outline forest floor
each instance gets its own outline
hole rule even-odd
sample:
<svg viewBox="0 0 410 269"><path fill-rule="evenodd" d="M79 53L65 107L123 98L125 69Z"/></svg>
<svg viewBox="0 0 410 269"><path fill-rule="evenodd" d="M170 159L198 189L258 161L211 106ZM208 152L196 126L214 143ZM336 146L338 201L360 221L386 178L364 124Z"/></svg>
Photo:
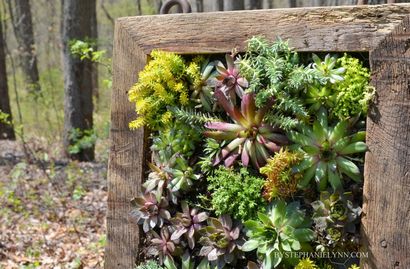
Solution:
<svg viewBox="0 0 410 269"><path fill-rule="evenodd" d="M107 198L106 183L106 161L88 163L70 162L66 160L58 160L49 154L38 141L31 141L28 145L31 153L25 155L20 142L0 141L0 269L63 268L103 268L103 254L106 240L105 231L106 202Z"/></svg>

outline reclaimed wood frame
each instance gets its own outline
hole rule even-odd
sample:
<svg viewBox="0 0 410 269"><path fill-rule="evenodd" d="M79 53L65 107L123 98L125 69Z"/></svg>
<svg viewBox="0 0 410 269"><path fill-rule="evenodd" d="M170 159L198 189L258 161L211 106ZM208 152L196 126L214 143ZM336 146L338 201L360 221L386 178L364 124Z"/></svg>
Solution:
<svg viewBox="0 0 410 269"><path fill-rule="evenodd" d="M146 142L147 132L143 130L129 131L128 123L136 117L133 104L128 102L127 91L136 82L138 72L143 69L153 48L185 54L226 53L234 47L244 48L245 41L252 36L261 35L270 40L275 40L277 36L290 40L291 46L302 52L368 52L372 74L372 83L377 89L377 98L369 113L367 123L367 143L370 150L366 153L364 177L364 199L362 223L363 245L370 257L361 261L364 268L410 268L410 76L410 3L389 5L309 8L205 13L164 15L120 18L116 21L114 43L113 70L113 86L111 110L111 142L108 178L107 246L105 256L105 268L133 269L140 253L139 244L142 237L137 224L130 218L130 200L140 193L148 150Z"/></svg>

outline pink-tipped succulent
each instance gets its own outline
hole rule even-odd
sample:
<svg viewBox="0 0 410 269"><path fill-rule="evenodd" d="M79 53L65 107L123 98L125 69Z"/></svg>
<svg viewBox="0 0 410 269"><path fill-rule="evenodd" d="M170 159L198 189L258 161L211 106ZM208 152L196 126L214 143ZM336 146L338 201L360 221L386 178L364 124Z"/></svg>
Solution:
<svg viewBox="0 0 410 269"><path fill-rule="evenodd" d="M163 196L158 199L154 193L150 192L145 194L142 196L135 198L131 202L136 208L133 212L133 214L139 224L143 224L143 229L145 233L157 226L162 227L164 223L164 220L169 220L171 217L169 211L167 210L168 206L168 202Z"/></svg>
<svg viewBox="0 0 410 269"><path fill-rule="evenodd" d="M163 263L165 259L173 260L172 256L178 254L176 253L180 251L177 245L178 242L172 240L170 235L171 233L169 226L165 226L160 229L160 235L154 231L151 231L152 238L150 241L150 246L148 249L148 256L158 256L160 264L164 264Z"/></svg>
<svg viewBox="0 0 410 269"><path fill-rule="evenodd" d="M254 94L250 93L244 95L242 100L240 109L231 104L222 92L217 89L215 96L218 102L232 119L235 123L217 122L206 123L205 127L213 130L204 132L205 136L213 138L217 140L222 140L229 141L228 145L222 149L218 156L214 160L213 164L216 165L223 161L226 167L230 167L240 157L243 165L248 166L250 162L258 169L264 165L269 157L274 153L279 151L282 145L287 144L288 141L286 136L282 134L279 128L265 124L263 121L265 114L272 104L272 102L265 105L265 107L256 110Z"/></svg>
<svg viewBox="0 0 410 269"><path fill-rule="evenodd" d="M178 240L183 234L187 240L189 246L192 250L195 246L195 236L199 229L203 228L203 222L208 219L209 215L205 212L201 212L196 208L190 209L186 201L181 201L182 213L178 212L175 217L171 221L176 227L175 231L170 238L173 240Z"/></svg>
<svg viewBox="0 0 410 269"><path fill-rule="evenodd" d="M222 62L218 62L216 67L218 74L216 77L217 83L217 88L221 90L230 101L234 104L236 103L236 95L242 98L244 94L244 88L248 88L248 82L245 78L240 75L239 65L235 64L234 61L235 53L225 55L227 65L226 68Z"/></svg>
<svg viewBox="0 0 410 269"><path fill-rule="evenodd" d="M199 255L201 256L205 256L208 261L213 265L217 265L217 268L224 268L225 264L229 264L235 266L238 259L243 259L245 258L241 248L244 243L243 235L241 233L241 224L234 223L229 215L223 215L218 218L220 219L212 218L208 218L208 226L200 230L201 236L199 242L202 246Z"/></svg>

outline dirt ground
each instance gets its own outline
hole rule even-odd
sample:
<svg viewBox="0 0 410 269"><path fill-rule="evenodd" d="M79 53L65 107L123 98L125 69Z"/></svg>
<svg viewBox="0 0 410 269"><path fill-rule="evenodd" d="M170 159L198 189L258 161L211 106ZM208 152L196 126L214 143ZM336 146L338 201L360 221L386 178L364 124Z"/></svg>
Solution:
<svg viewBox="0 0 410 269"><path fill-rule="evenodd" d="M81 163L64 160L58 160L36 142L29 144L29 150L24 151L20 143L5 141L0 141L0 269L23 268L103 268L103 253L106 241L105 232L105 222L107 193L106 188L106 162Z"/></svg>

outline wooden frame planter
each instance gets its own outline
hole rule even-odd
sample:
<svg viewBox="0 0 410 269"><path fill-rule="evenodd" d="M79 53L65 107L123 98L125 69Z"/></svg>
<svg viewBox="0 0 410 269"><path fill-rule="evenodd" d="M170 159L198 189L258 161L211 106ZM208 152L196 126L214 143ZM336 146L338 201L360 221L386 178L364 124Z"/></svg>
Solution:
<svg viewBox="0 0 410 269"><path fill-rule="evenodd" d="M108 214L107 221L108 243L105 256L105 268L133 269L139 253L139 243L142 236L137 225L130 217L130 200L140 193L148 149L146 142L146 130L130 131L127 124L135 118L134 106L128 100L127 91L136 82L138 72L144 68L151 50L158 49L187 54L226 53L234 47L243 48L245 40L255 35L261 35L272 41L279 35L282 39L290 39L290 43L297 51L322 52L369 52L373 84L377 91L377 100L370 110L367 122L367 143L370 151L366 153L362 226L363 247L369 254L368 259L362 259L363 268L410 268L410 107L410 4L290 9L191 14L181 14L162 16L129 17L117 20L114 45L111 144L108 181Z"/></svg>

